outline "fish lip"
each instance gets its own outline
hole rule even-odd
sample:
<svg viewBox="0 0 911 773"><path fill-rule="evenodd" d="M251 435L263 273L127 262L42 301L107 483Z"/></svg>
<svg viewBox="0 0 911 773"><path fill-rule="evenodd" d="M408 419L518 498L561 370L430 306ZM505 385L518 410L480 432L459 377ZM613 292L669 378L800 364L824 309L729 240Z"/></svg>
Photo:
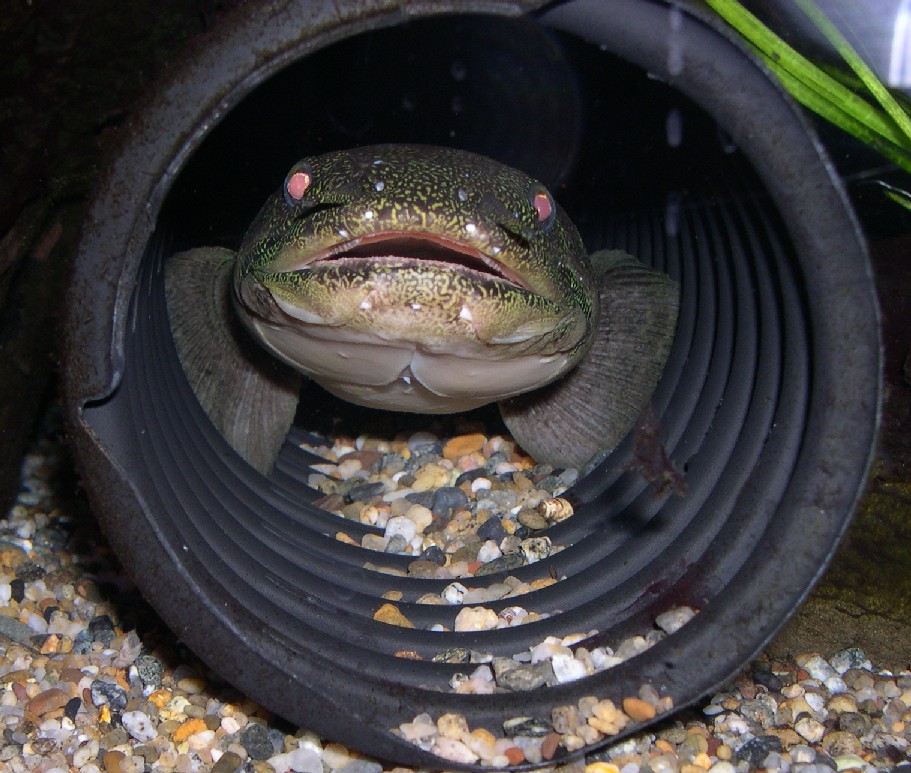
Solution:
<svg viewBox="0 0 911 773"><path fill-rule="evenodd" d="M456 271L465 270L510 283L525 291L534 292L526 281L516 272L480 248L435 234L410 231L385 231L357 237L341 242L315 253L284 273L294 273L311 270L318 265L326 265L336 261L350 265L354 262L371 260L381 264L418 266L423 263L433 266L447 265ZM419 255L422 250L430 252L430 257L423 257ZM385 244L393 248L385 251L380 247Z"/></svg>

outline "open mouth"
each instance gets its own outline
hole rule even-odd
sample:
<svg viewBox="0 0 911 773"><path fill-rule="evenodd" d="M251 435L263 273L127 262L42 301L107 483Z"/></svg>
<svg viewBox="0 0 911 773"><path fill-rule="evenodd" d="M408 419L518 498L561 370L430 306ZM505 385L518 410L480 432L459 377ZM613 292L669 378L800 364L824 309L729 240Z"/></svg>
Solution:
<svg viewBox="0 0 911 773"><path fill-rule="evenodd" d="M462 273L470 273L507 282L528 291L528 285L516 273L494 258L478 249L458 242L426 234L384 233L357 238L340 244L316 255L305 263L299 270L311 270L332 265L358 267L367 262L377 265L412 267L428 266L443 267Z"/></svg>

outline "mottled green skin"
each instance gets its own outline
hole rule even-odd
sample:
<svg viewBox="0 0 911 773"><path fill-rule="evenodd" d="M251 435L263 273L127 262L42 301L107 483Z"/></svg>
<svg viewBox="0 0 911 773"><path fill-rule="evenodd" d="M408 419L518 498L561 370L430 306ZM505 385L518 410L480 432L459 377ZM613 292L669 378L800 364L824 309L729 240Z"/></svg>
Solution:
<svg viewBox="0 0 911 773"><path fill-rule="evenodd" d="M235 289L245 313L268 321L282 315L272 299L279 299L319 319L326 328L343 326L347 331L395 341L406 340L426 350L480 352L487 358L506 359L519 355L567 355L565 371L580 359L590 345L598 316L596 284L578 232L558 206L549 222L542 223L532 198L546 188L524 174L481 156L453 149L408 145L385 145L330 153L301 161L288 174L304 168L313 180L301 203L286 197L285 187L267 201L241 244L235 274ZM432 261L396 260L397 250L390 246L390 257L375 261L329 261L308 268L305 263L351 240L380 238L386 235L426 236L478 251L501 264L515 283L484 273Z"/></svg>

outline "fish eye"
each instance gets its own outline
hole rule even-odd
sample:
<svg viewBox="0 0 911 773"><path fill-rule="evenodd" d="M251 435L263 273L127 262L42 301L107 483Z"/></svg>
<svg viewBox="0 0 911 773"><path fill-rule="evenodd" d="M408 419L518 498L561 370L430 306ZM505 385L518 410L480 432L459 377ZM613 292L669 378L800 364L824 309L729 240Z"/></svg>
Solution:
<svg viewBox="0 0 911 773"><path fill-rule="evenodd" d="M296 206L302 203L311 186L313 178L312 170L308 164L300 163L293 167L286 177L283 189L285 200L291 206Z"/></svg>
<svg viewBox="0 0 911 773"><path fill-rule="evenodd" d="M540 228L545 232L552 226L555 219L556 211L556 205L550 193L545 190L538 190L531 195L531 203L537 215Z"/></svg>

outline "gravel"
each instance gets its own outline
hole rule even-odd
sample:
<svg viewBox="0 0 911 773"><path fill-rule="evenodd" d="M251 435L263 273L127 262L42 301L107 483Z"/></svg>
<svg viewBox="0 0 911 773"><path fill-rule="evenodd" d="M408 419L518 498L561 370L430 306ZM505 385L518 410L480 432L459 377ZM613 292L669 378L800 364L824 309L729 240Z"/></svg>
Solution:
<svg viewBox="0 0 911 773"><path fill-rule="evenodd" d="M160 624L119 569L74 488L69 460L54 436L58 425L51 417L23 464L21 493L0 528L0 771L141 773L145 771L286 773L380 773L391 768L303 729L293 729L215 678ZM420 433L387 450L365 440L331 461L310 480L339 505L340 528L346 518L376 517L387 531L390 521L400 551L414 557L415 571L452 581L435 602L458 605L478 619L461 622L470 630L541 618L521 606L522 583L508 581L484 588L498 598L515 596L516 604L490 619L477 592L486 567L518 565L558 546L535 541L534 526L571 516L571 504L560 496L574 481L574 472L540 468L518 454L509 440L467 432L455 439ZM877 668L859 647L826 657L809 649L791 662L760 658L716 695L586 759L563 767L564 773L743 773L755 770L788 773L872 772L907 767L911 735L911 672L890 673ZM616 705L593 696L554 709L550 717L513 717L500 735L470 725L460 715L420 716L396 729L403 737L450 760L497 766L547 762L562 746L585 745L671 707L655 690L645 687ZM525 689L574 679L633 656L690 621L694 611L678 607L658 616L653 630L590 653L571 637L543 641L528 652L486 660L469 651L441 653L439 660L464 664L451 689L464 692ZM388 470L408 492L401 496L381 475Z"/></svg>

